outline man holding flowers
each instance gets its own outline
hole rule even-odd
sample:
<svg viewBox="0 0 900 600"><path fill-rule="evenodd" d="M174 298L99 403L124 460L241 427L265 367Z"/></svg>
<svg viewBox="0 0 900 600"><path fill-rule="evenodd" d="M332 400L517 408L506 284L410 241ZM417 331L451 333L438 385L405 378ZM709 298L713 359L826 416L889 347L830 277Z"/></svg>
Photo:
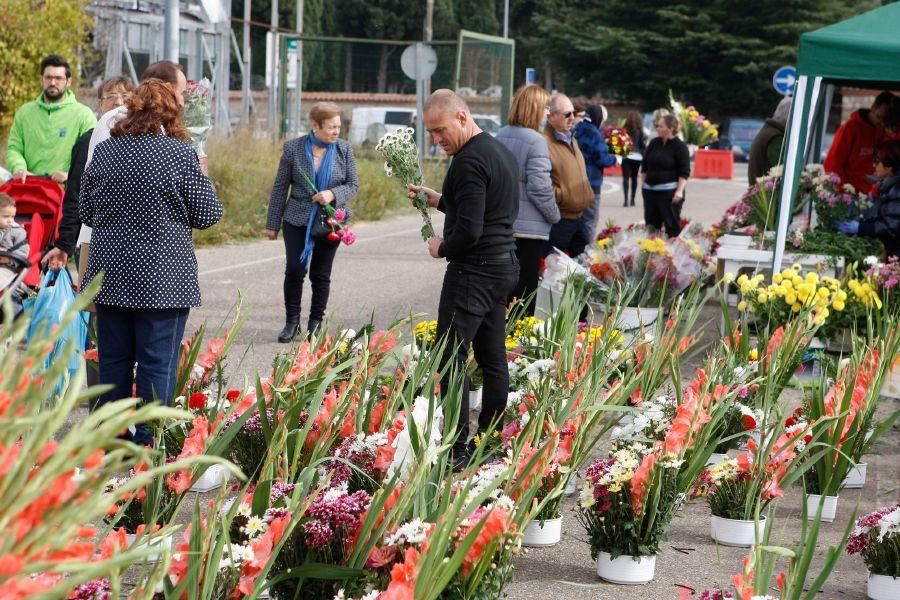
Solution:
<svg viewBox="0 0 900 600"><path fill-rule="evenodd" d="M445 213L444 237L431 237L427 242L430 256L449 261L439 300L437 337L447 336L446 361L454 361L458 369L464 368L470 344L484 375L483 407L479 419L479 431L485 431L493 422L500 426L509 388L509 382L505 346L505 307L507 295L518 280L519 265L516 258L513 226L518 210L518 167L514 156L506 147L478 127L463 99L452 91L444 89L434 92L425 104L424 125L433 138L453 159L440 193L429 188L411 185L409 195L412 200L421 190L426 193L429 205ZM461 389L460 414L456 441L453 449L455 466L464 466L468 460L468 377ZM450 373L446 373L440 384L444 392L449 389Z"/></svg>

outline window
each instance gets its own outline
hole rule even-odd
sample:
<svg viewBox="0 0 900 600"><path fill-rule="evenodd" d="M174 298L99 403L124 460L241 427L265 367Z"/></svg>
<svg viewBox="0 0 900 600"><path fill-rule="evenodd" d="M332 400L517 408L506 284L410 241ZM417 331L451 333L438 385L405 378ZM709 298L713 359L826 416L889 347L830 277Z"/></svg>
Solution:
<svg viewBox="0 0 900 600"><path fill-rule="evenodd" d="M412 111L386 111L384 123L386 125L390 125L411 126L413 117Z"/></svg>

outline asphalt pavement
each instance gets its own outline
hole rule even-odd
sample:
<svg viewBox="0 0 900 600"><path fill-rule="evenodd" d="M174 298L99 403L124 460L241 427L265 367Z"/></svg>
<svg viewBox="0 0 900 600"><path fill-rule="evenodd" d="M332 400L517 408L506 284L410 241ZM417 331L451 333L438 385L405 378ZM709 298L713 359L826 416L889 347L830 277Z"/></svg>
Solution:
<svg viewBox="0 0 900 600"><path fill-rule="evenodd" d="M668 542L664 543L657 564L657 578L646 586L619 586L602 583L597 578L584 533L571 511L575 499L570 498L565 505L562 542L555 547L531 550L518 560L513 582L505 589L511 599L555 598L603 600L658 600L678 598L682 586L700 591L707 587L729 587L731 575L739 572L746 550L716 546L708 536L709 511L704 502L687 503L672 523ZM430 258L419 233L420 219L411 207L408 214L379 222L355 224L356 244L339 248L334 265L328 311L332 326L357 328L373 318L378 327L386 326L396 319L421 314L434 319L445 262ZM261 230L260 240L240 244L201 248L197 252L204 306L192 311L188 333L205 320L212 329L220 326L240 293L244 298L248 319L230 356L229 373L251 377L254 368L266 372L275 354L288 348L274 341L284 322L282 287L284 252L283 241L265 241ZM898 500L900 480L900 431L895 427L868 458L870 479L864 490L845 490L841 495L839 520L824 526L814 567L819 566L828 544L835 544L857 502L862 512ZM732 180L690 180L687 190L684 216L709 226L720 219L726 208L746 190L746 165L738 164ZM865 599L865 567L858 557L842 556L835 573L818 598L848 600ZM621 177L609 177L605 185L600 215L601 228L608 219L622 225L643 220L642 206L622 208ZM776 527L777 537L789 543L799 533L799 491L793 488L779 505ZM307 281L303 298L303 326L308 315L310 289ZM896 410L899 402L888 400L882 410ZM442 223L439 213L434 222L439 231ZM787 401L797 402L798 396L795 391Z"/></svg>

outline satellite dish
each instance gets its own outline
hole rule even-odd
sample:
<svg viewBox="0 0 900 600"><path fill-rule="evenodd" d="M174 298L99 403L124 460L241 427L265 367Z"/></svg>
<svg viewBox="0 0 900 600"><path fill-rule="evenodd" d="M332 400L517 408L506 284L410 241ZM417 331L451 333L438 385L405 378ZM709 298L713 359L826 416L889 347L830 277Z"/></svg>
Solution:
<svg viewBox="0 0 900 600"><path fill-rule="evenodd" d="M366 142L373 146L377 145L380 140L387 132L386 126L382 123L375 122L370 124L367 128L366 133Z"/></svg>

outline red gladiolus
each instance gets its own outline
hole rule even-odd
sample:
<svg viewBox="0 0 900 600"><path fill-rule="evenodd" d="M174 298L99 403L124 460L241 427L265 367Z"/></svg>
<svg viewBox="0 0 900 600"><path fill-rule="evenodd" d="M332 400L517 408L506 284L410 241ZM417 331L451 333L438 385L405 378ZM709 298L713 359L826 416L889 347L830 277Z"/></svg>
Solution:
<svg viewBox="0 0 900 600"><path fill-rule="evenodd" d="M487 513L482 526L475 540L463 559L462 568L462 575L466 577L475 564L484 554L486 549L496 540L505 533L510 530L509 515L507 511L502 509L494 508Z"/></svg>
<svg viewBox="0 0 900 600"><path fill-rule="evenodd" d="M754 430L757 428L757 423L754 417L746 414L742 416L743 422L743 426L745 431Z"/></svg>
<svg viewBox="0 0 900 600"><path fill-rule="evenodd" d="M197 410L205 408L207 400L206 395L201 392L196 392L191 394L188 400L188 405L190 409Z"/></svg>

